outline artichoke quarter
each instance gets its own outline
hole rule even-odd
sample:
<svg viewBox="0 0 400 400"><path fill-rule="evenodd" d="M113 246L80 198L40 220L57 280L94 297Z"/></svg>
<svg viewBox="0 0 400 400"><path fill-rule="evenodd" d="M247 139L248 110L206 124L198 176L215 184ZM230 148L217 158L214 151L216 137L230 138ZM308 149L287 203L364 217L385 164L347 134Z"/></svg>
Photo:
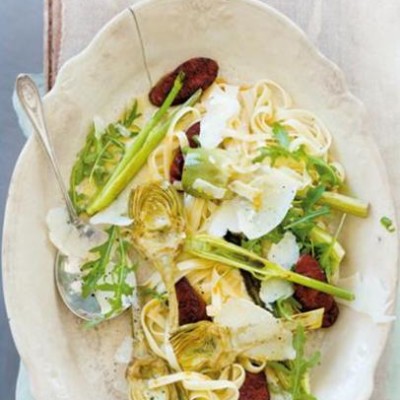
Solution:
<svg viewBox="0 0 400 400"><path fill-rule="evenodd" d="M290 360L296 356L293 348L291 326L287 326L284 321L276 318L269 312L246 299L236 298L230 298L222 307L214 318L214 322L204 321L182 326L170 336L170 340L180 367L184 370L198 372L217 372L232 364L238 356L245 356L257 362Z"/></svg>
<svg viewBox="0 0 400 400"><path fill-rule="evenodd" d="M178 307L175 289L176 268L174 260L178 253L185 238L185 220L183 214L183 209L181 200L175 188L167 182L153 182L147 184L139 185L131 194L129 208L130 216L133 220L132 231L132 238L137 249L146 257L151 260L159 272L163 280L168 292L170 313L169 320L171 330L175 329L178 325Z"/></svg>
<svg viewBox="0 0 400 400"><path fill-rule="evenodd" d="M201 321L196 323L184 325L174 332L170 337L170 341L180 366L185 371L194 371L203 373L220 371L234 362L237 354L232 348L231 337L229 329L220 325L207 321Z"/></svg>
<svg viewBox="0 0 400 400"><path fill-rule="evenodd" d="M129 386L129 392L130 400L152 400L156 399L163 400L178 400L179 398L176 385L170 385L157 388L149 388L149 380L165 376L170 373L169 369L165 361L159 358L149 356L147 357L135 360L127 369L126 376Z"/></svg>

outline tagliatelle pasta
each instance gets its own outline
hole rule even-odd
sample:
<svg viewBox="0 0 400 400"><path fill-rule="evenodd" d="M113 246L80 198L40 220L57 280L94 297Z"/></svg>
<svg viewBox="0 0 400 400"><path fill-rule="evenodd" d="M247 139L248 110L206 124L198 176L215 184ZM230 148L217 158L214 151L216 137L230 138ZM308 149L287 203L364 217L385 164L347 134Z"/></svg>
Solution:
<svg viewBox="0 0 400 400"><path fill-rule="evenodd" d="M189 399L192 400L198 399L207 400L227 400L234 399L239 397L239 389L243 383L245 378L245 372L243 367L239 364L233 364L232 366L223 370L217 379L212 379L206 375L190 372L179 372L165 377L152 380L148 383L150 388L157 388L171 384L181 382L183 386L189 393Z"/></svg>

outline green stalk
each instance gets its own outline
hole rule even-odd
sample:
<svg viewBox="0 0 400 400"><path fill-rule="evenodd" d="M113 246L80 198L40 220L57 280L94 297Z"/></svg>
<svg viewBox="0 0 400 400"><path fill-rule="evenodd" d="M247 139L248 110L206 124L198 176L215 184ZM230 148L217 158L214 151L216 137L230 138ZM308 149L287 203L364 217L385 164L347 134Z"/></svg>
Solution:
<svg viewBox="0 0 400 400"><path fill-rule="evenodd" d="M324 244L329 245L333 244L330 255L331 255L335 262L335 266L339 266L345 255L345 250L337 240L331 235L323 229L317 226L315 226L310 233L310 239L316 244Z"/></svg>
<svg viewBox="0 0 400 400"><path fill-rule="evenodd" d="M341 194L333 192L324 192L318 202L321 204L327 205L336 210L359 217L364 218L368 217L369 208L369 204L358 199L354 198Z"/></svg>
<svg viewBox="0 0 400 400"><path fill-rule="evenodd" d="M355 297L353 293L349 291L332 285L327 283L323 282L289 271L287 271L282 268L286 273L282 272L282 274L277 274L277 276L288 281L302 285L331 295L345 300L351 301L355 299Z"/></svg>
<svg viewBox="0 0 400 400"><path fill-rule="evenodd" d="M137 158L139 153L143 150L144 145L151 135L155 127L156 127L167 112L172 103L180 91L183 85L184 74L179 74L175 80L172 88L164 102L154 115L143 128L130 148L126 152L124 156L103 188L96 196L87 209L87 213L91 215L103 209L113 201L123 189L130 180L137 172L137 170L132 174L129 172L125 172L127 167Z"/></svg>
<svg viewBox="0 0 400 400"><path fill-rule="evenodd" d="M128 149L123 158L117 167L113 175L118 175L125 167L130 161L138 152L142 147L152 130L159 124L161 120L167 112L171 105L174 100L180 91L183 85L184 73L180 73L175 80L172 88L164 102L154 115L146 124L140 132L131 147Z"/></svg>
<svg viewBox="0 0 400 400"><path fill-rule="evenodd" d="M236 245L229 243L222 239L206 235L197 235L187 239L185 243L185 251L199 257L215 261L250 272L260 280L264 280L272 278L280 278L295 283L350 301L355 299L354 294L346 290L318 280L312 279L302 275L285 269L280 266L265 259Z"/></svg>
<svg viewBox="0 0 400 400"><path fill-rule="evenodd" d="M175 115L184 107L190 106L196 103L201 95L201 91L198 91L188 100L172 113L168 120L159 127L152 130L148 136L146 141L142 142L140 147L134 154L130 150L125 154L130 154L129 159L124 158L122 162L124 162L124 166L119 165L106 184L87 209L87 214L92 215L109 205L129 183L134 176L138 173L147 160L152 151L155 149L164 138L167 133L170 124Z"/></svg>

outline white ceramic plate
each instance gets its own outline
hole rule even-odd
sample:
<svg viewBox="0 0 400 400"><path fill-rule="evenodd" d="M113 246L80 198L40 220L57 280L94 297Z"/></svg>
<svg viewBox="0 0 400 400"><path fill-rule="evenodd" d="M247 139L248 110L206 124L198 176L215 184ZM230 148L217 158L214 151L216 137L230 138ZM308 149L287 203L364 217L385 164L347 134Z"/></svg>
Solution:
<svg viewBox="0 0 400 400"><path fill-rule="evenodd" d="M161 0L142 3L120 14L99 33L88 48L65 65L60 72L55 87L45 98L45 110L63 174L66 180L75 155L82 144L94 115L103 115L106 121L115 118L128 102L137 95L149 89L138 32L139 26L151 78L156 80L164 73L191 56L206 56L216 59L221 67L221 75L234 82L253 82L261 78L270 78L278 82L292 94L296 103L315 112L328 126L333 134L337 155L347 169L349 183L358 196L372 202L371 218L362 221L349 218L343 241L348 251L344 271L346 275L358 269L366 278L378 276L384 288L385 301L393 301L396 276L397 245L395 235L390 235L382 229L379 220L382 215L394 215L385 171L375 147L363 127L363 106L348 91L341 72L312 46L300 30L285 17L259 2L248 0ZM92 331L85 331L60 301L53 280L53 263L55 251L48 241L44 217L48 209L60 203L60 196L44 155L35 140L31 138L21 154L12 179L6 213L3 249L3 270L6 301L12 330L19 352L30 373L32 391L36 400L113 400L125 398L114 389L115 377L124 373L113 364L115 350L129 331L129 318L125 315ZM319 400L367 400L372 390L374 369L385 344L389 326L376 324L367 316L343 308L339 322L325 336L322 347L322 365L313 373L312 386ZM370 293L370 302L374 303L374 293Z"/></svg>

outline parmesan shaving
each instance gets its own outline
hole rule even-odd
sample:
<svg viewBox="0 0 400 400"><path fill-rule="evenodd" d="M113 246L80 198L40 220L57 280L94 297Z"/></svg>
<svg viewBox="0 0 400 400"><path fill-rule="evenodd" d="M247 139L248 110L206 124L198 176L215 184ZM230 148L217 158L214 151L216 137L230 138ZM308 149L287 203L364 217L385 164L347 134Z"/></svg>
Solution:
<svg viewBox="0 0 400 400"><path fill-rule="evenodd" d="M237 97L238 95L239 88L235 86L225 85L224 90L216 84L212 90L208 98L205 102L206 113L203 118L201 123L199 139L202 147L207 148L215 148L223 141L225 129L229 120L238 113L240 109L240 105Z"/></svg>
<svg viewBox="0 0 400 400"><path fill-rule="evenodd" d="M218 314L214 317L214 322L230 328L232 332L232 336L233 348L249 348L242 354L256 360L281 360L292 359L296 356L292 344L292 333L284 326L280 320L275 318L271 313L248 300L232 298L225 303Z"/></svg>
<svg viewBox="0 0 400 400"><path fill-rule="evenodd" d="M393 322L396 318L394 315L388 315L388 311L391 307L392 301L388 296L390 292L388 288L385 287L383 282L378 277L365 279L363 275L359 273L357 273L349 277L340 279L338 285L346 289L353 291L355 295L355 300L351 302L347 302L343 300L338 299L338 302L358 312L368 315L377 324Z"/></svg>

